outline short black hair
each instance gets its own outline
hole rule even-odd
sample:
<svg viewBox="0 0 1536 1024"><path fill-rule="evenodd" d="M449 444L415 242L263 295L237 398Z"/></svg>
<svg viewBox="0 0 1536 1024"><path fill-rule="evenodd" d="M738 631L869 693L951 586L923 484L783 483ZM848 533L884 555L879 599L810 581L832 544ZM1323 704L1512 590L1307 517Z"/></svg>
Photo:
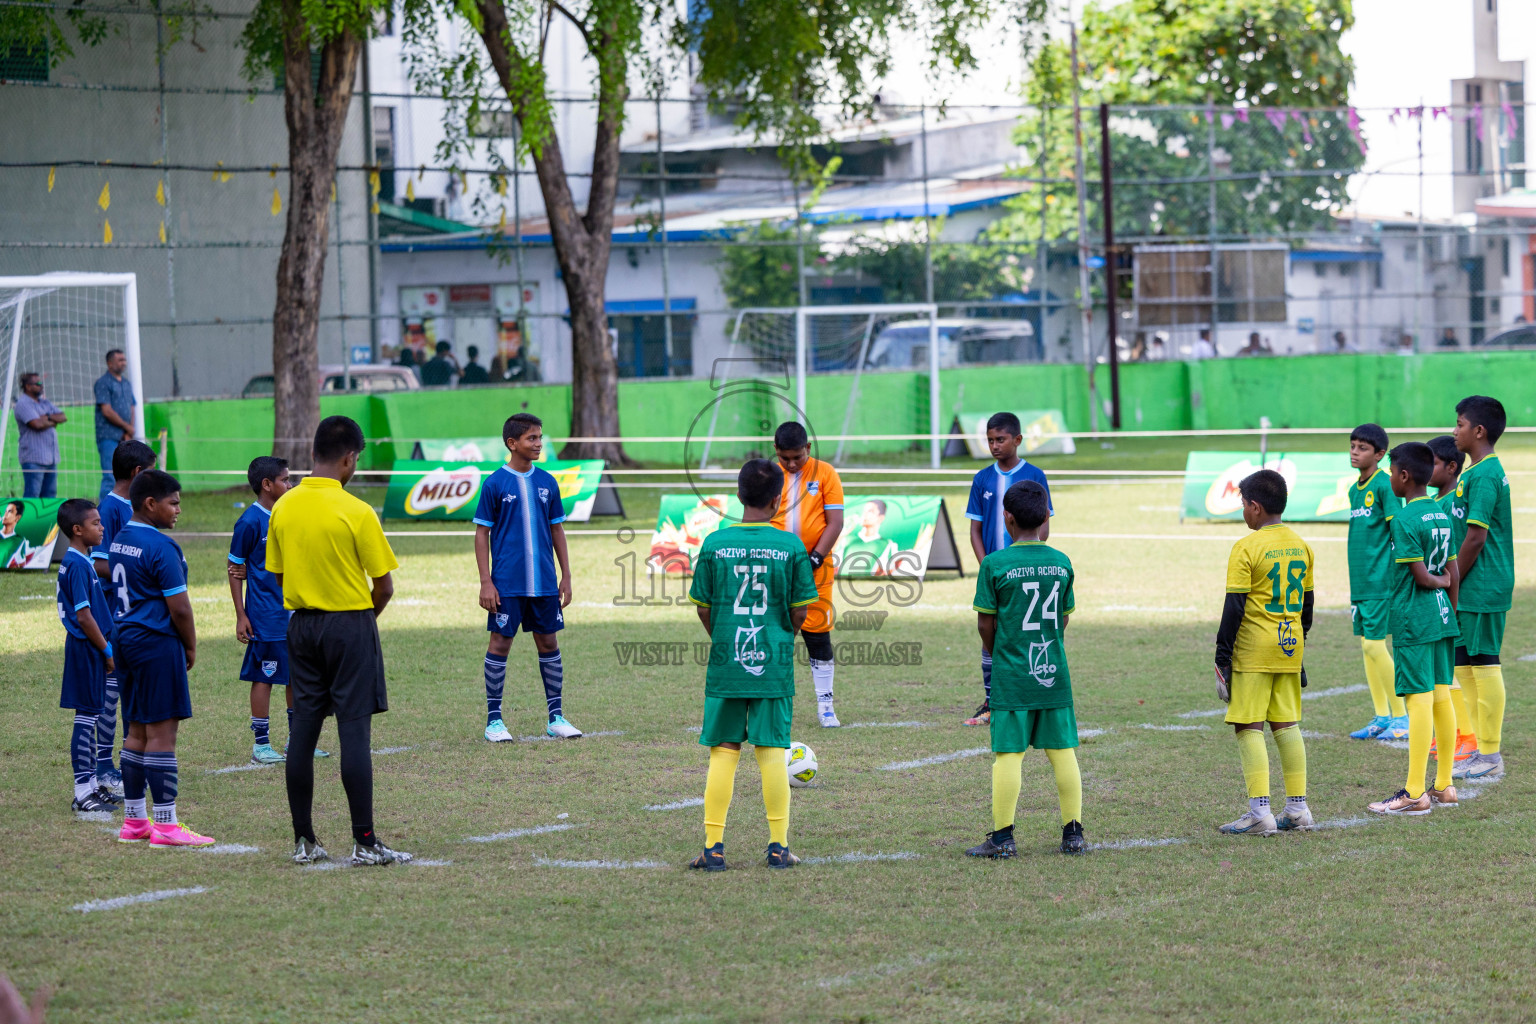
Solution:
<svg viewBox="0 0 1536 1024"><path fill-rule="evenodd" d="M1388 435L1384 428L1374 423L1366 423L1358 426L1352 431L1349 438L1351 442L1360 441L1370 444L1379 452L1384 452L1390 447Z"/></svg>
<svg viewBox="0 0 1536 1024"><path fill-rule="evenodd" d="M1246 502L1250 501L1258 503L1267 513L1274 515L1284 514L1288 497L1287 487L1284 477L1275 470L1261 469L1245 477L1239 484L1240 497Z"/></svg>
<svg viewBox="0 0 1536 1024"><path fill-rule="evenodd" d="M989 417L986 426L986 430L1006 430L1012 436L1021 436L1022 431L1020 422L1016 414L1009 412L998 412Z"/></svg>
<svg viewBox="0 0 1536 1024"><path fill-rule="evenodd" d="M478 357L479 353L478 347L474 345L467 346L467 354L471 361Z"/></svg>
<svg viewBox="0 0 1536 1024"><path fill-rule="evenodd" d="M151 499L162 501L179 492L180 488L179 480L163 470L149 469L137 474L130 486L130 501L135 512L140 511L145 501Z"/></svg>
<svg viewBox="0 0 1536 1024"><path fill-rule="evenodd" d="M797 450L809 446L809 440L806 428L797 421L788 421L779 425L775 431L773 444L776 450Z"/></svg>
<svg viewBox="0 0 1536 1024"><path fill-rule="evenodd" d="M19 516L25 514L25 506L22 500L18 499L13 499L6 503L6 509L16 508Z"/></svg>
<svg viewBox="0 0 1536 1024"><path fill-rule="evenodd" d="M288 460L273 456L259 456L250 463L247 476L250 487L255 494L260 495L264 481L278 478L289 465Z"/></svg>
<svg viewBox="0 0 1536 1024"><path fill-rule="evenodd" d="M520 438L534 427L543 427L542 420L538 417L530 413L515 413L504 422L502 434L503 440L515 440Z"/></svg>
<svg viewBox="0 0 1536 1024"><path fill-rule="evenodd" d="M18 375L18 383L23 389L29 385L32 381L40 379L41 375L36 372L25 372Z"/></svg>
<svg viewBox="0 0 1536 1024"><path fill-rule="evenodd" d="M97 508L94 503L86 499L78 498L72 498L63 502L59 509L57 516L57 524L60 531L67 540L72 540L74 535L74 528L85 525L87 513Z"/></svg>
<svg viewBox="0 0 1536 1024"><path fill-rule="evenodd" d="M312 452L314 459L321 462L333 462L343 459L348 455L362 452L366 445L361 428L352 418L337 415L328 417L321 421L315 433Z"/></svg>
<svg viewBox="0 0 1536 1024"><path fill-rule="evenodd" d="M1441 435L1430 439L1427 443L1435 458L1442 462L1453 464L1458 475L1465 464L1465 454L1457 448L1454 438L1450 435Z"/></svg>
<svg viewBox="0 0 1536 1024"><path fill-rule="evenodd" d="M1005 512L1012 516L1017 525L1025 529L1035 529L1045 522L1049 515L1049 502L1046 490L1039 482L1032 480L1025 480L1014 484L1004 493L1003 504Z"/></svg>
<svg viewBox="0 0 1536 1024"><path fill-rule="evenodd" d="M104 361L110 362L115 355L124 355L123 350L117 348L113 348L106 351L104 358Z"/></svg>
<svg viewBox="0 0 1536 1024"><path fill-rule="evenodd" d="M1427 485L1433 473L1434 463L1434 454L1429 445L1422 442L1405 442L1392 449L1390 456L1393 469L1404 469L1417 485Z"/></svg>
<svg viewBox="0 0 1536 1024"><path fill-rule="evenodd" d="M131 479L136 471L152 468L156 463L157 457L153 449L145 442L138 440L127 440L119 443L112 455L112 470L115 481L122 481Z"/></svg>
<svg viewBox="0 0 1536 1024"><path fill-rule="evenodd" d="M1458 403L1455 410L1458 415L1465 417L1470 425L1484 427L1489 445L1495 444L1506 428L1506 414L1502 403L1490 396L1474 395L1465 398Z"/></svg>
<svg viewBox="0 0 1536 1024"><path fill-rule="evenodd" d="M744 506L759 508L768 507L781 492L783 484L783 472L776 461L758 458L748 460L742 467L738 475L737 496Z"/></svg>
<svg viewBox="0 0 1536 1024"><path fill-rule="evenodd" d="M436 353L441 354L451 351L451 343L446 340L439 340L435 346Z"/></svg>

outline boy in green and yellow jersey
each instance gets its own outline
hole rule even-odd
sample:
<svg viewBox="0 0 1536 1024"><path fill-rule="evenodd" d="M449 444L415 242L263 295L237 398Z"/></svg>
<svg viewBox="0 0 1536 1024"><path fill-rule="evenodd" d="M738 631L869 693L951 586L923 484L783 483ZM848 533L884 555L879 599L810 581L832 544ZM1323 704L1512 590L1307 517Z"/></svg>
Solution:
<svg viewBox="0 0 1536 1024"><path fill-rule="evenodd" d="M1455 676L1464 689L1477 736L1478 754L1456 766L1456 776L1471 779L1497 777L1505 772L1499 745L1506 697L1500 658L1506 615L1512 604L1514 569L1510 490L1507 476L1493 447L1507 426L1504 406L1488 396L1470 396L1458 403L1454 442L1470 461L1459 479L1452 503L1452 526L1461 577L1460 601L1456 611L1461 636L1456 652Z"/></svg>
<svg viewBox="0 0 1536 1024"><path fill-rule="evenodd" d="M1380 465L1389 445L1387 432L1374 422L1358 426L1350 435L1350 465L1359 472L1359 479L1349 487L1350 513L1347 548L1353 633L1360 637L1366 676L1376 715L1367 725L1349 735L1355 739L1406 739L1408 723L1403 700L1393 693L1394 665L1387 645L1391 570L1390 549L1390 522L1399 504Z"/></svg>
<svg viewBox="0 0 1536 1024"><path fill-rule="evenodd" d="M1460 476L1466 457L1457 447L1453 436L1448 434L1432 438L1427 442L1434 456L1434 470L1428 486L1434 491L1432 497L1451 520L1453 535L1452 550L1459 549L1459 533L1453 507ZM1450 693L1457 720L1457 742L1453 758L1457 765L1468 760L1477 752L1474 718L1470 713L1464 690L1459 681L1452 681ZM1437 744L1431 744L1431 755L1438 758Z"/></svg>
<svg viewBox="0 0 1536 1024"><path fill-rule="evenodd" d="M1216 642L1215 671L1218 697L1229 705L1225 721L1234 725L1250 807L1243 816L1218 828L1225 834L1270 836L1281 830L1309 830L1315 825L1306 798L1306 752L1299 726L1301 691L1307 680L1302 666L1306 636L1313 618L1314 555L1308 544L1280 519L1287 505L1287 486L1280 473L1265 469L1247 476L1239 485L1245 524L1254 532L1234 543L1228 562L1225 603ZM1268 721L1279 753L1287 798L1285 809L1278 818L1271 812L1269 762L1262 730Z"/></svg>

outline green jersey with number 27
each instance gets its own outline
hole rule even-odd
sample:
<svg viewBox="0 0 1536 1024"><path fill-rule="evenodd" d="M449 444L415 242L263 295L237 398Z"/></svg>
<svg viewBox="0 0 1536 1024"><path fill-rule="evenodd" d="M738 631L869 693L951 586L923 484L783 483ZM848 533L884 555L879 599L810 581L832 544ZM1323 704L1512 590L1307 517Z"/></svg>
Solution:
<svg viewBox="0 0 1536 1024"><path fill-rule="evenodd" d="M1390 623L1395 647L1404 647L1427 643L1458 634L1457 620L1451 608L1448 590L1422 588L1413 577L1411 563L1422 562L1431 575L1445 575L1447 563L1457 557L1452 547L1451 519L1433 499L1422 496L1405 503L1392 520L1392 551L1394 566Z"/></svg>

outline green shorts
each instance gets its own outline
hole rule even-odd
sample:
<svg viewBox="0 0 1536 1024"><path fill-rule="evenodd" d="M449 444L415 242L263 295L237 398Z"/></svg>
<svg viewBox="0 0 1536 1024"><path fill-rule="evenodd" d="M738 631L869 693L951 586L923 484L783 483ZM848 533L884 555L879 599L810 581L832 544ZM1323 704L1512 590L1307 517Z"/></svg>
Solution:
<svg viewBox="0 0 1536 1024"><path fill-rule="evenodd" d="M1032 747L1043 750L1076 748L1079 744L1075 714L1072 706L1055 708L1020 710L992 709L990 719L990 736L991 748L994 753L1021 753Z"/></svg>
<svg viewBox="0 0 1536 1024"><path fill-rule="evenodd" d="M1457 620L1461 637L1455 641L1455 645L1466 648L1468 655L1500 655L1506 620L1507 612L1484 612L1458 611Z"/></svg>
<svg viewBox="0 0 1536 1024"><path fill-rule="evenodd" d="M793 696L773 698L724 698L706 697L700 744L710 747L722 744L747 742L760 747L790 748L793 714Z"/></svg>
<svg viewBox="0 0 1536 1024"><path fill-rule="evenodd" d="M1384 640L1389 634L1389 599L1375 599L1353 602L1351 608L1353 634L1371 640Z"/></svg>
<svg viewBox="0 0 1536 1024"><path fill-rule="evenodd" d="M1395 647L1393 653L1395 668L1395 692L1399 696L1433 692L1435 685L1450 685L1454 678L1454 651L1456 642L1454 638L1443 638L1429 643Z"/></svg>

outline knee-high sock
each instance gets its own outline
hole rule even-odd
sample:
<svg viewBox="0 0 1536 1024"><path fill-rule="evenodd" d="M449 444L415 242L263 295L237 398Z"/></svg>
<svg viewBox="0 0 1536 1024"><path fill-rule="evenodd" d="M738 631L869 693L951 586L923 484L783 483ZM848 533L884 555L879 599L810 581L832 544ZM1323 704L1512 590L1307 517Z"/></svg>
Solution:
<svg viewBox="0 0 1536 1024"><path fill-rule="evenodd" d="M983 649L981 655L981 669L985 695L988 700L990 699L991 680L993 663L991 652Z"/></svg>
<svg viewBox="0 0 1536 1024"><path fill-rule="evenodd" d="M1305 743L1298 725L1273 732L1282 769L1285 792L1288 798L1306 797L1307 777L1307 767Z"/></svg>
<svg viewBox="0 0 1536 1024"><path fill-rule="evenodd" d="M1409 764L1406 787L1409 796L1416 799L1424 794L1430 740L1433 729L1433 708L1434 698L1432 693L1409 694L1405 699L1409 721Z"/></svg>
<svg viewBox="0 0 1536 1024"><path fill-rule="evenodd" d="M1467 698L1467 692L1463 686L1463 674L1470 679L1472 666L1456 666L1455 671L1456 682L1451 685L1450 695L1456 717L1458 734L1472 737L1475 746L1476 740L1476 721Z"/></svg>
<svg viewBox="0 0 1536 1024"><path fill-rule="evenodd" d="M337 723L340 748L340 775L348 801L354 840L365 845L373 845L373 773L371 757L371 715Z"/></svg>
<svg viewBox="0 0 1536 1024"><path fill-rule="evenodd" d="M502 704L507 661L507 657L487 653L484 660L484 677L487 711L487 727L496 720L502 718Z"/></svg>
<svg viewBox="0 0 1536 1024"><path fill-rule="evenodd" d="M97 715L77 712L74 717L70 747L75 799L83 799L96 789L96 733Z"/></svg>
<svg viewBox="0 0 1536 1024"><path fill-rule="evenodd" d="M725 825L734 790L734 779L740 756L740 750L721 746L710 747L710 760L705 789L705 837L706 847L722 842Z"/></svg>
<svg viewBox="0 0 1536 1024"><path fill-rule="evenodd" d="M785 748L769 747L755 747L754 752L761 773L764 804L769 827L770 842L788 846L787 840L791 794L788 777Z"/></svg>
<svg viewBox="0 0 1536 1024"><path fill-rule="evenodd" d="M1463 699L1468 709L1468 724L1466 728L1475 734L1478 730L1479 720L1479 680L1474 674L1472 665L1459 665L1454 668L1455 680L1461 684L1464 695Z"/></svg>
<svg viewBox="0 0 1536 1024"><path fill-rule="evenodd" d="M1437 757L1434 787L1440 791L1450 784L1458 726L1450 685L1436 685L1433 695L1432 715L1437 746Z"/></svg>
<svg viewBox="0 0 1536 1024"><path fill-rule="evenodd" d="M546 697L548 720L552 721L563 714L562 700L563 696L563 665L559 649L547 654L539 654L538 659L540 672Z"/></svg>
<svg viewBox="0 0 1536 1024"><path fill-rule="evenodd" d="M179 784L179 770L176 756L173 751L146 752L142 755L145 775L153 803L153 819L156 824L173 824L177 822L176 806Z"/></svg>
<svg viewBox="0 0 1536 1024"><path fill-rule="evenodd" d="M1054 772L1063 826L1077 820L1081 824L1082 806L1082 790L1081 775L1073 748L1047 749L1046 753Z"/></svg>
<svg viewBox="0 0 1536 1024"><path fill-rule="evenodd" d="M1476 714L1479 751L1485 754L1499 753L1506 696L1501 665L1486 666L1472 666L1472 676L1475 680L1477 709Z"/></svg>
<svg viewBox="0 0 1536 1024"><path fill-rule="evenodd" d="M290 719L290 737L285 768L285 782L295 839L304 838L314 842L315 838L312 820L313 776L314 752L323 722L322 718L297 715Z"/></svg>
<svg viewBox="0 0 1536 1024"><path fill-rule="evenodd" d="M1240 759L1249 800L1261 797L1268 798L1270 791L1270 781L1268 755L1261 728L1237 730L1236 736L1239 748Z"/></svg>
<svg viewBox="0 0 1536 1024"><path fill-rule="evenodd" d="M1384 640L1361 639L1366 678L1372 697L1376 715L1400 717L1406 713L1402 698L1395 695L1394 680L1394 660Z"/></svg>
<svg viewBox="0 0 1536 1024"><path fill-rule="evenodd" d="M835 661L811 659L810 664L812 679L818 703L830 705L834 699L834 677Z"/></svg>
<svg viewBox="0 0 1536 1024"><path fill-rule="evenodd" d="M1015 821L1017 804L1021 792L1023 752L1010 753L999 753L995 755L992 771L992 810L994 829L999 831L1012 826Z"/></svg>
<svg viewBox="0 0 1536 1024"><path fill-rule="evenodd" d="M106 702L97 718L96 741L97 774L101 775L112 769L118 706L120 694L120 683L115 673L106 677Z"/></svg>
<svg viewBox="0 0 1536 1024"><path fill-rule="evenodd" d="M124 746L121 756L125 804L124 809L125 818L148 819L146 795L146 778L142 752Z"/></svg>

